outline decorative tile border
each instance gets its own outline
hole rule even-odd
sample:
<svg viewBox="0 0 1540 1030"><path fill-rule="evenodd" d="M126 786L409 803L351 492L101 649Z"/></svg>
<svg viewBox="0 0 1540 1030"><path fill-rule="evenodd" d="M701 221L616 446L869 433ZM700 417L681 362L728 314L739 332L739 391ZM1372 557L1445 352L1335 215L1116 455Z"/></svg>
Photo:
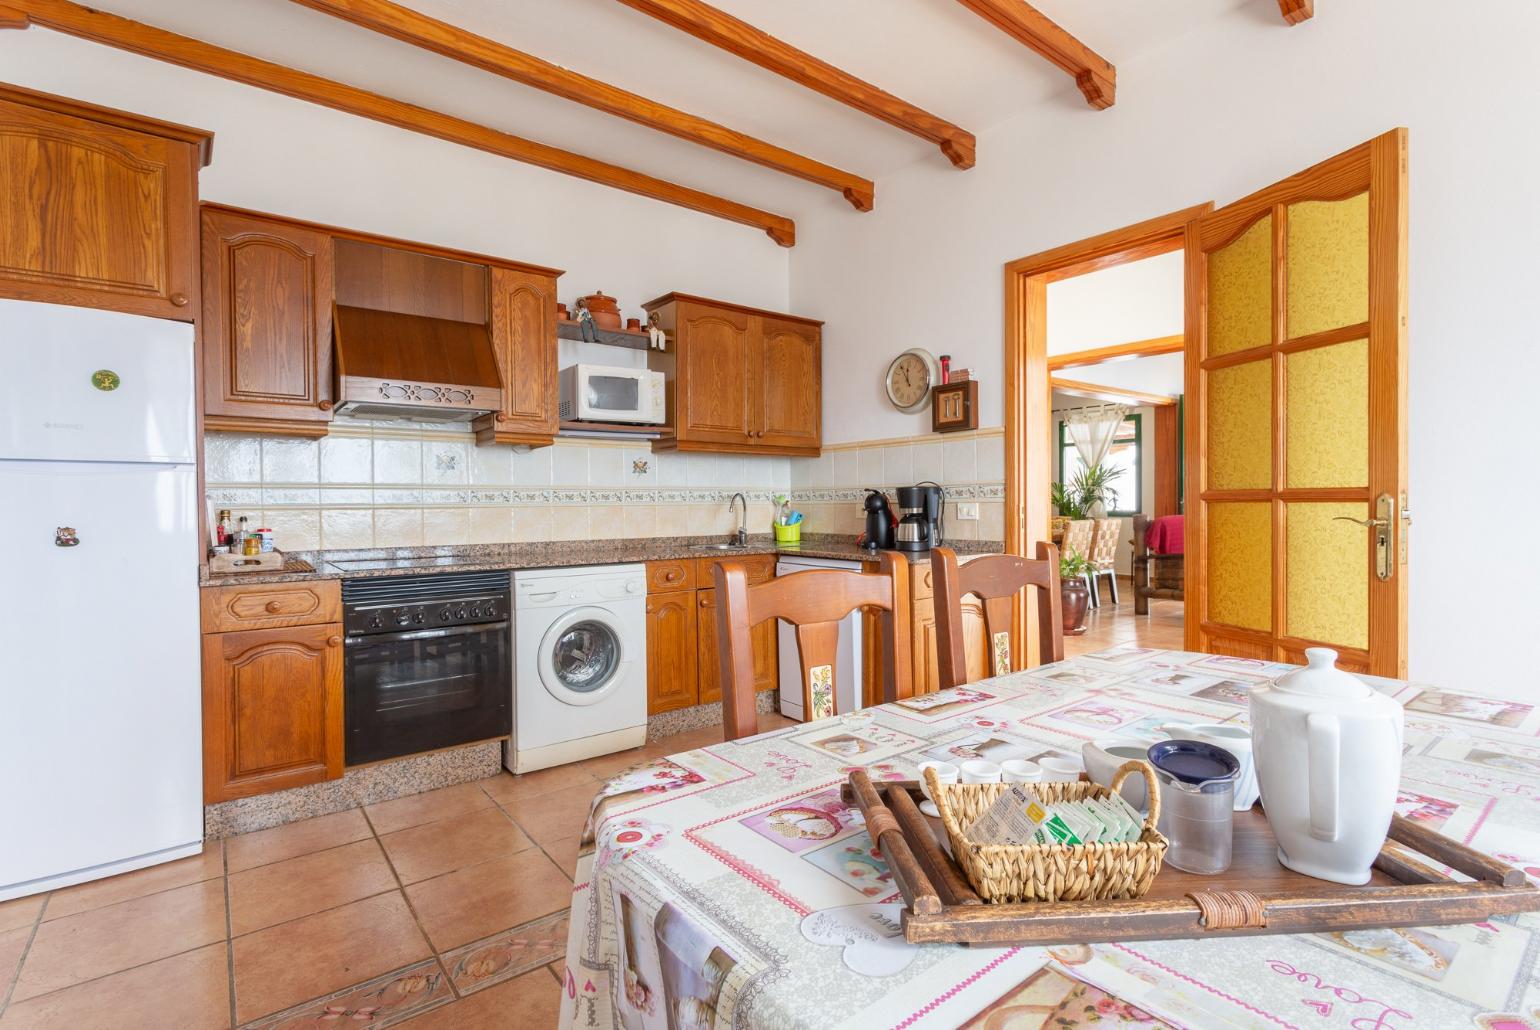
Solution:
<svg viewBox="0 0 1540 1030"><path fill-rule="evenodd" d="M794 500L806 503L861 503L869 490L865 487L837 487L833 488L793 488L790 493ZM975 500L1003 500L1005 495L1003 481L945 484L943 488L947 502Z"/></svg>
<svg viewBox="0 0 1540 1030"><path fill-rule="evenodd" d="M728 504L736 493L742 493L750 504L773 503L775 497L794 493L789 489L747 489L739 491L712 487L630 488L400 485L318 486L297 484L212 484L205 490L209 502L220 506L305 509L326 508L533 506L543 505ZM858 501L865 492L852 488L846 492ZM795 492L798 499L811 491Z"/></svg>
<svg viewBox="0 0 1540 1030"><path fill-rule="evenodd" d="M387 974L242 1025L242 1030L307 1030L343 1026L384 1028L456 1000L448 977L437 959L430 959Z"/></svg>
<svg viewBox="0 0 1540 1030"><path fill-rule="evenodd" d="M443 963L456 992L463 997L562 958L566 951L569 911L565 910L444 953Z"/></svg>

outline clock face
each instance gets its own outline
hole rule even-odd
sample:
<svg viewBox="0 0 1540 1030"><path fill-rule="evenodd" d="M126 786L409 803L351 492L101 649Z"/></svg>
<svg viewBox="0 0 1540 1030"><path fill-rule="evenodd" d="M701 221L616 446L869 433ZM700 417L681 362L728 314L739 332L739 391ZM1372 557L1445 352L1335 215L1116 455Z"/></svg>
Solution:
<svg viewBox="0 0 1540 1030"><path fill-rule="evenodd" d="M889 367L886 386L889 397L897 407L907 410L917 407L924 402L932 385L932 375L930 365L921 354L911 351L898 356Z"/></svg>

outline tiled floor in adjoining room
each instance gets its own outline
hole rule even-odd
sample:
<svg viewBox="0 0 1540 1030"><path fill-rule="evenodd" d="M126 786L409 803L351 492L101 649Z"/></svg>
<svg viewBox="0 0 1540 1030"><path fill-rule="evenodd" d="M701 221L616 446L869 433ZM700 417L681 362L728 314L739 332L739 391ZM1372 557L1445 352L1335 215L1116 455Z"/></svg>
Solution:
<svg viewBox="0 0 1540 1030"><path fill-rule="evenodd" d="M639 749L517 777L507 774L208 843L200 856L0 905L0 1030L29 1028L197 1030L235 1026L268 1028L409 1026L466 1030L555 1026L578 838L601 780L637 762L720 741L722 728L716 725L667 737ZM779 716L760 716L764 731L789 723Z"/></svg>
<svg viewBox="0 0 1540 1030"><path fill-rule="evenodd" d="M719 725L660 739L644 748L518 777L500 776L212 842L201 856L0 905L0 1028L132 1028L311 1027L515 1028L555 1025L577 842L599 782L631 764L721 740ZM1177 602L1154 601L1148 616L1135 616L1127 592L1123 604L1093 611L1085 636L1065 638L1070 656L1126 643L1180 649L1182 608ZM764 731L789 723L778 716L760 716Z"/></svg>

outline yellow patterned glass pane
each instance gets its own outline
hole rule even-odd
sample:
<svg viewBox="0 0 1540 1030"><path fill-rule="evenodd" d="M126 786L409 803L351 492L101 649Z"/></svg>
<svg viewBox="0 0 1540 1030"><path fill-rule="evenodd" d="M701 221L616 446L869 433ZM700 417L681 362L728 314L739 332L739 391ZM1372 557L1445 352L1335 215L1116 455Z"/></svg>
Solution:
<svg viewBox="0 0 1540 1030"><path fill-rule="evenodd" d="M1333 521L1337 515L1360 519L1368 517L1368 506L1361 502L1341 503L1294 503L1286 505L1286 562L1287 634L1295 638L1356 648L1368 648L1368 565L1372 531L1350 522Z"/></svg>
<svg viewBox="0 0 1540 1030"><path fill-rule="evenodd" d="M1216 623L1264 631L1272 630L1272 564L1271 504L1264 502L1226 502L1209 504L1207 508L1208 570L1208 619Z"/></svg>
<svg viewBox="0 0 1540 1030"><path fill-rule="evenodd" d="M1208 330L1207 354L1213 356L1270 344L1272 339L1272 217L1269 213L1233 241L1210 253L1208 259Z"/></svg>
<svg viewBox="0 0 1540 1030"><path fill-rule="evenodd" d="M1264 489L1272 486L1272 376L1271 359L1264 359L1208 372L1207 394L1208 484L1209 489Z"/></svg>
<svg viewBox="0 0 1540 1030"><path fill-rule="evenodd" d="M1288 487L1305 488L1365 486L1368 480L1369 425L1368 404L1368 343L1364 339L1291 354L1286 357L1286 474Z"/></svg>
<svg viewBox="0 0 1540 1030"><path fill-rule="evenodd" d="M1368 320L1368 266L1369 239L1368 192L1340 201L1309 201L1293 204L1288 208L1287 233L1286 286L1287 336L1291 339Z"/></svg>

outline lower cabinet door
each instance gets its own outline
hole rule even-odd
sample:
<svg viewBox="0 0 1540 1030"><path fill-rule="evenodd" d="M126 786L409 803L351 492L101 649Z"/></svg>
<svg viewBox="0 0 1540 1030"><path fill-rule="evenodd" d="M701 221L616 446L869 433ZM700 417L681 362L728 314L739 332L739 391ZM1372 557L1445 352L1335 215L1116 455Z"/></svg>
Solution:
<svg viewBox="0 0 1540 1030"><path fill-rule="evenodd" d="M213 803L342 777L344 756L342 625L324 625L210 634L203 636L204 752L205 802Z"/></svg>
<svg viewBox="0 0 1540 1030"><path fill-rule="evenodd" d="M705 704L721 701L722 689L718 640L716 594L715 589L697 591L697 657L698 703ZM777 621L770 620L753 627L751 633L755 693L778 688L778 652Z"/></svg>
<svg viewBox="0 0 1540 1030"><path fill-rule="evenodd" d="M698 696L697 677L697 617L694 591L677 591L648 595L647 602L648 713L653 714L696 705Z"/></svg>

